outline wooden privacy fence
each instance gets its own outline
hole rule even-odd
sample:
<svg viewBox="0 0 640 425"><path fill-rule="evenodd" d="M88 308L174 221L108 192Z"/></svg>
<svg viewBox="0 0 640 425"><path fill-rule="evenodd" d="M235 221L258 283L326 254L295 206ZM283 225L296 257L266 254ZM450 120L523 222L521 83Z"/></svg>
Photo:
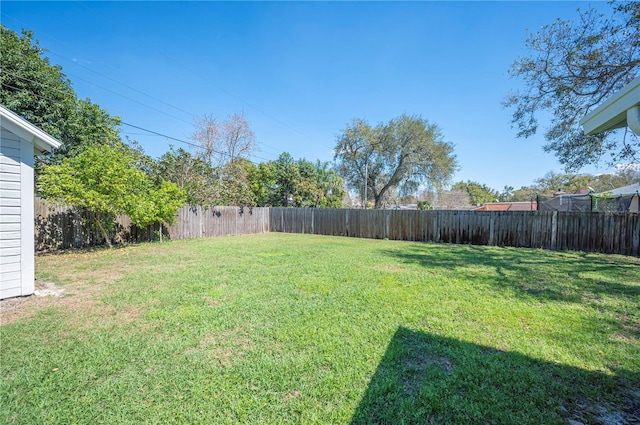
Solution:
<svg viewBox="0 0 640 425"><path fill-rule="evenodd" d="M208 208L197 206L185 206L179 210L176 222L173 226L162 228L162 234L171 239L179 239L261 233L269 232L269 208L212 207ZM103 238L96 226L91 224L90 213L65 206L53 204L36 197L35 202L35 239L36 251L84 247L103 244ZM133 225L128 216L118 216L115 222L115 229L110 235L113 242L137 242L159 240L160 225L139 228Z"/></svg>
<svg viewBox="0 0 640 425"><path fill-rule="evenodd" d="M571 250L640 256L640 213L628 213L525 211L448 211L320 209L284 208L212 207L187 206L179 209L176 224L162 230L162 234L171 239L178 239L277 232L299 233L399 240L441 242L463 244L509 246L558 250ZM88 213L64 206L53 205L36 197L35 208L36 251L97 245L104 242L96 226L91 226ZM159 239L159 225L142 229L132 225L128 217L122 216L117 218L111 237L114 242L150 241Z"/></svg>
<svg viewBox="0 0 640 425"><path fill-rule="evenodd" d="M565 212L543 211L506 211L502 212L462 211L369 210L277 208L270 208L270 232L302 233L384 239L441 242L463 244L506 246L611 253L636 256L640 255L640 213Z"/></svg>

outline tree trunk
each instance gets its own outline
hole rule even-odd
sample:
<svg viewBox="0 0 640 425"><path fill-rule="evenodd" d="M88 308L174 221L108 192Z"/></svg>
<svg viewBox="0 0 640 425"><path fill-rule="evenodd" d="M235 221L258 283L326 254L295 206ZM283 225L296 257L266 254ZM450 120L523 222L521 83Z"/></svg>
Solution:
<svg viewBox="0 0 640 425"><path fill-rule="evenodd" d="M103 226L101 222L101 218L99 213L97 213L96 216L96 221L99 229L101 233L105 240L105 242L108 247L108 248L112 248L112 245L108 234Z"/></svg>

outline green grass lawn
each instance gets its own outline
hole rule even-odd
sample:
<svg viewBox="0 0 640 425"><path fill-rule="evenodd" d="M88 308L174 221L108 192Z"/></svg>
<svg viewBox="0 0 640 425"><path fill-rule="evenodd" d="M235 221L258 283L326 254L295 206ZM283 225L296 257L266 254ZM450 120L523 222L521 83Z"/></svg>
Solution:
<svg viewBox="0 0 640 425"><path fill-rule="evenodd" d="M297 423L348 424L386 423L491 424L562 424L570 419L588 423L630 423L640 412L640 258L522 249L435 244L272 233L260 235L141 244L114 249L41 256L36 259L37 278L64 287L68 294L60 299L25 299L22 317L0 326L0 424L146 423L151 424Z"/></svg>

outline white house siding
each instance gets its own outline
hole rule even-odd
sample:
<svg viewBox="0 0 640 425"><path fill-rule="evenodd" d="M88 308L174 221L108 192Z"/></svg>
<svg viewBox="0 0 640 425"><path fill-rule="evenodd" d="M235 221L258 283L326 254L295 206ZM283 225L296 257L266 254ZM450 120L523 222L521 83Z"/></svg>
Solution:
<svg viewBox="0 0 640 425"><path fill-rule="evenodd" d="M34 152L33 145L2 127L0 138L0 299L34 293L34 283L33 234L34 228L33 197L33 156Z"/></svg>

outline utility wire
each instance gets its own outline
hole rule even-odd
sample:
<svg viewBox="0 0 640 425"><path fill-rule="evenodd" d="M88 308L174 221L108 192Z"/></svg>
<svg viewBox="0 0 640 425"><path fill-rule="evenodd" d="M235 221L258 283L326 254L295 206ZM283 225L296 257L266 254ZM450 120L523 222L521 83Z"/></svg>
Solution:
<svg viewBox="0 0 640 425"><path fill-rule="evenodd" d="M152 130L139 126L122 121L120 121L120 124L140 130L145 132L151 134L162 137L168 140L172 140L181 143L197 148L202 148L199 145L180 139ZM54 99L49 98L32 92L24 88L18 88L14 86L4 83L2 83L2 87L3 86L16 90L21 91L25 91L33 95L42 99L47 100L54 103L62 105L62 103ZM236 159L231 155L227 153L219 151L213 150L212 149L212 153L225 156L231 159ZM248 161L255 165L259 165L260 164L246 158L242 158ZM264 161L271 161L268 159L252 155L254 157L260 159Z"/></svg>
<svg viewBox="0 0 640 425"><path fill-rule="evenodd" d="M168 116L188 124L193 124L193 123L182 119L161 110L148 105L119 93L104 87L82 78L76 75L68 74L72 76L77 79L93 85L101 89L121 97L150 109ZM41 86L56 90L62 92L62 90L47 85L41 82L26 78L13 73L7 71L3 69L1 72L12 76L19 79L41 85Z"/></svg>
<svg viewBox="0 0 640 425"><path fill-rule="evenodd" d="M63 74L68 75L104 90L153 110L188 124L193 125L193 123L182 119L166 112L153 107L139 101L107 88L101 86L76 75L70 74ZM95 73L137 92L183 112L197 119L195 115L152 96L109 77L92 70L91 69L76 62L47 50L47 52L64 59L79 66ZM19 75L6 71L0 67L0 71L19 79L37 84L41 86L63 92L62 90L45 84L39 81L35 81ZM261 146L271 149L273 154L281 152L278 149L260 142Z"/></svg>
<svg viewBox="0 0 640 425"><path fill-rule="evenodd" d="M156 97L133 87L106 75L92 69L75 61L69 59L52 51L48 50L47 52L55 56L69 61L75 65L91 72L106 79L116 83L128 89L140 94L174 109L192 117L197 118L194 114L181 108L171 104Z"/></svg>
<svg viewBox="0 0 640 425"><path fill-rule="evenodd" d="M332 149L329 145L312 140L308 136L267 112L220 86L212 85L227 95L241 102L282 126L303 137L307 140ZM180 108L170 104L144 92L129 86L111 77L106 76L96 71L77 62L55 53L47 49L47 53L66 60L125 87L162 103L172 108L187 114L193 117L193 114ZM210 84L211 84L204 76L171 57L164 52L160 52L168 59ZM101 14L82 2L78 2L81 6L90 11L105 22L112 24L112 22L106 21ZM12 16L6 14L3 16L11 18L13 21L23 24L25 23ZM49 38L68 45L68 43L52 37Z"/></svg>
<svg viewBox="0 0 640 425"><path fill-rule="evenodd" d="M125 122L121 122L121 124L162 137L167 139L186 144L193 147L201 149L201 146L184 140L180 139L158 132L151 130L132 124ZM236 159L227 153L214 150L212 150L213 153L229 157L231 159ZM253 157L266 161L270 161L270 160L253 155ZM255 165L259 165L259 163L243 158Z"/></svg>

